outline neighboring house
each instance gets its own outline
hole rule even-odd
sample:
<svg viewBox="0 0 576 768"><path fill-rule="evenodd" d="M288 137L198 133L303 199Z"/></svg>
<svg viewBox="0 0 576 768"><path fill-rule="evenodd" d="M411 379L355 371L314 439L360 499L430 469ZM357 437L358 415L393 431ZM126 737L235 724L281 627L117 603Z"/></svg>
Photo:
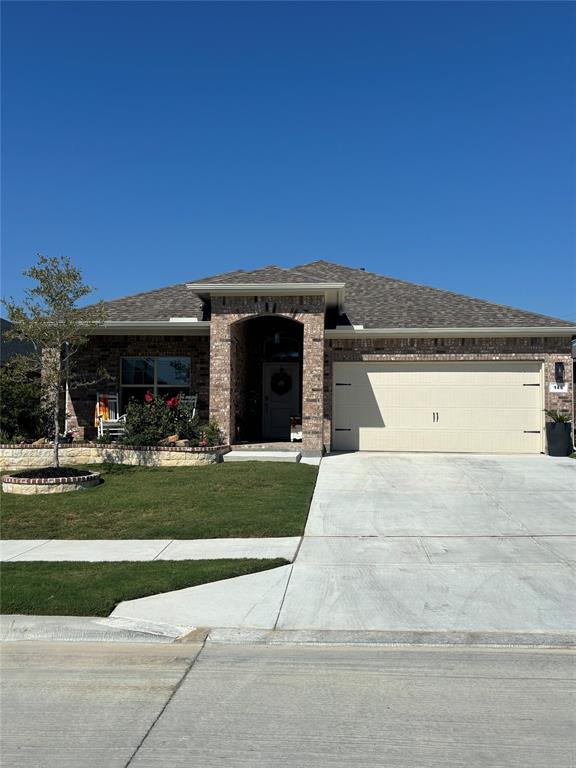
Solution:
<svg viewBox="0 0 576 768"><path fill-rule="evenodd" d="M302 419L302 451L314 455L326 450L355 450L537 453L545 451L545 408L573 412L571 343L576 327L569 322L318 260L288 270L272 266L250 272L241 270L106 302L108 318L83 351L79 367L94 378L102 365L112 380L99 387L72 393L72 420L80 432L92 437L96 391L118 391L124 408L130 397L143 397L147 390L169 395L182 391L198 394L200 418L215 418L230 443L290 441L290 424Z"/></svg>

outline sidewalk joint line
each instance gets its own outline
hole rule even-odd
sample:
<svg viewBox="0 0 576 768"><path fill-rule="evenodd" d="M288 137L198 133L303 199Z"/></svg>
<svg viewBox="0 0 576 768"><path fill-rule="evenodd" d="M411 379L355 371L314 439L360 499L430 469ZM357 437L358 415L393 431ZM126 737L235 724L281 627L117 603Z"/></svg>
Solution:
<svg viewBox="0 0 576 768"><path fill-rule="evenodd" d="M292 575L295 561L290 564L290 572L287 580L285 589L282 598L278 612L274 625L272 629L273 631L277 629L278 624L279 620L283 607Z"/></svg>
<svg viewBox="0 0 576 768"><path fill-rule="evenodd" d="M293 560L290 564L290 571L282 598L278 613L273 627L273 631L276 630L280 616L286 597L289 585L292 577L293 569L295 563L299 553L301 547L304 540L304 533L300 538Z"/></svg>
<svg viewBox="0 0 576 768"><path fill-rule="evenodd" d="M159 556L170 546L174 543L175 539L172 539L153 557L151 561L156 561Z"/></svg>
<svg viewBox="0 0 576 768"><path fill-rule="evenodd" d="M22 551L3 561L4 562L10 562L14 561L14 559L34 550L42 547L54 541L54 539L49 539L39 544L36 544ZM6 541L11 541L9 540L3 540Z"/></svg>

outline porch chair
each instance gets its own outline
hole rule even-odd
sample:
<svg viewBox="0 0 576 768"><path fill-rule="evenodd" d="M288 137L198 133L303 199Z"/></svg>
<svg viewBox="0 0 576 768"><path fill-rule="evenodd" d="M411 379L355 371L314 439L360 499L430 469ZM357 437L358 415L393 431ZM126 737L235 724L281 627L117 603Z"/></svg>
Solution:
<svg viewBox="0 0 576 768"><path fill-rule="evenodd" d="M114 442L124 435L126 427L126 414L119 415L119 398L118 393L109 394L107 393L97 393L97 400L95 417L98 437L102 437L107 433Z"/></svg>
<svg viewBox="0 0 576 768"><path fill-rule="evenodd" d="M196 414L198 395L196 394L192 395L187 395L181 396L180 401L181 403L186 405L192 408L192 415L194 418Z"/></svg>

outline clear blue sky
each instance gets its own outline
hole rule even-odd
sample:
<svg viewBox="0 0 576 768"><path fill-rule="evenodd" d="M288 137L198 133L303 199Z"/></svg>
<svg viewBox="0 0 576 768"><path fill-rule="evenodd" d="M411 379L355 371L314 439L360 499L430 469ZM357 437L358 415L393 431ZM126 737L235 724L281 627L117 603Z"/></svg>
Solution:
<svg viewBox="0 0 576 768"><path fill-rule="evenodd" d="M2 9L3 79L3 290L19 297L23 284L20 272L35 260L35 254L67 255L80 265L102 299L120 296L229 270L275 263L286 266L321 258L574 320L576 240L575 61L576 5L565 2L331 3L5 2Z"/></svg>

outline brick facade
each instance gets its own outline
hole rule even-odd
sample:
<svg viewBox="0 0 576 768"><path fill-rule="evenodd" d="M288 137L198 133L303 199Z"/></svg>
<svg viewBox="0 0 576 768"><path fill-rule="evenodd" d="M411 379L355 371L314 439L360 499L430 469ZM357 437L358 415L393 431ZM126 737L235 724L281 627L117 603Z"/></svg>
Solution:
<svg viewBox="0 0 576 768"><path fill-rule="evenodd" d="M81 438L94 436L94 413L98 391L120 390L120 370L121 358L127 356L185 356L191 358L191 374L193 391L198 394L198 413L201 420L208 420L209 380L209 336L176 335L154 336L150 335L134 336L122 336L118 335L102 336L98 335L91 338L86 346L81 349L74 360L74 371L86 381L96 381L97 383L71 391L68 412L68 425ZM102 377L103 370L107 373L109 378Z"/></svg>
<svg viewBox="0 0 576 768"><path fill-rule="evenodd" d="M302 403L303 438L302 449L306 452L321 452L323 447L323 401L324 397L323 377L325 301L323 296L265 296L235 297L213 296L211 310L210 389L210 416L218 421L227 441L234 442L237 434L238 396L243 381L238 376L240 369L245 369L240 360L250 340L242 328L242 321L258 317L271 316L284 317L299 323L303 326Z"/></svg>
<svg viewBox="0 0 576 768"><path fill-rule="evenodd" d="M241 430L241 423L254 423L256 433L260 426L245 394L262 386L254 361L258 353L249 326L241 321L261 317L283 317L301 324L303 341L302 385L303 451L316 453L330 446L332 414L332 371L334 362L359 361L369 362L530 360L544 364L546 408L573 414L573 371L570 342L567 337L468 338L354 339L324 339L325 310L323 297L212 297L211 336L170 335L160 336L93 336L74 361L75 371L88 380L96 380L104 368L111 378L71 392L69 424L80 438L94 436L93 418L97 390L119 389L120 361L123 356L186 356L191 358L193 391L199 394L198 408L200 419L215 418L224 432L226 441L234 442ZM568 393L550 393L548 385L554 381L556 362L564 362Z"/></svg>
<svg viewBox="0 0 576 768"><path fill-rule="evenodd" d="M479 338L423 338L391 339L379 338L326 340L324 360L324 443L327 447L331 444L333 367L333 362L406 362L429 361L477 361L520 360L541 362L544 366L545 388L545 409L568 413L573 416L573 371L570 339L563 337L543 337ZM548 385L554 382L554 370L556 362L563 362L568 393L550 393Z"/></svg>

